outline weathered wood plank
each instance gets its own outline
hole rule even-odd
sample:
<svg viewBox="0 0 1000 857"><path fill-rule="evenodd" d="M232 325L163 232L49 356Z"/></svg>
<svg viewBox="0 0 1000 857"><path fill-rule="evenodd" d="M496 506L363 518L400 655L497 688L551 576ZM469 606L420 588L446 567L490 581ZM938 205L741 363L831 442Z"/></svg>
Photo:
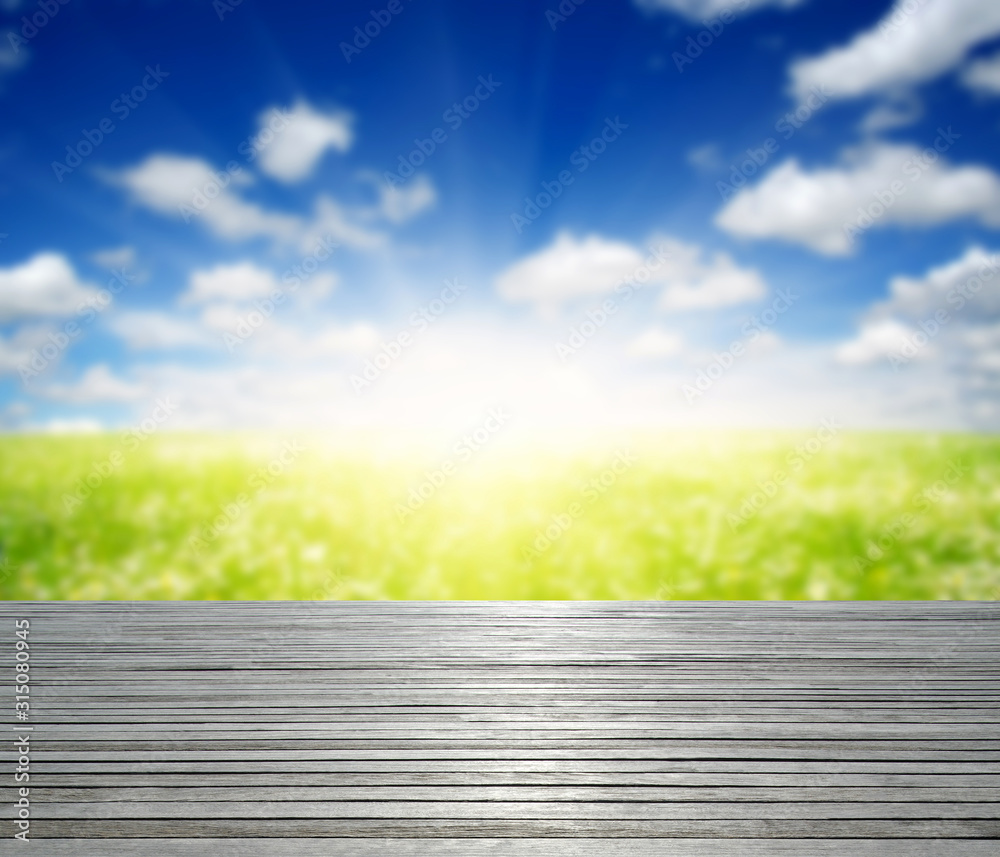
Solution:
<svg viewBox="0 0 1000 857"><path fill-rule="evenodd" d="M185 819L182 824L175 820L78 820L40 820L32 828L37 839L77 837L83 839L144 837L161 838L182 834L186 837L284 838L289 837L374 838L448 838L452 837L493 838L720 838L911 838L936 839L965 838L1000 839L1000 821L993 819L948 819L806 820L772 819L749 820L595 821L583 819L541 820L515 818L490 819L480 817L475 819L252 819Z"/></svg>
<svg viewBox="0 0 1000 857"><path fill-rule="evenodd" d="M32 619L32 835L47 857L238 855L329 857L336 855L557 855L628 857L800 854L875 857L995 854L1000 830L1000 606L993 604L835 604L459 603L107 604L11 604L0 606L0 624L14 617ZM13 817L14 784L0 781L1 819ZM15 748L0 743L0 764L10 769Z"/></svg>
<svg viewBox="0 0 1000 857"><path fill-rule="evenodd" d="M883 803L873 794L869 802L814 802L785 800L776 802L705 802L696 800L673 802L556 801L464 800L343 800L337 801L275 800L199 801L192 802L156 801L42 803L36 804L36 819L120 820L125 819L331 819L342 820L372 819L433 821L438 820L572 820L605 821L728 820L938 819L1000 819L1000 803L981 802L967 803Z"/></svg>
<svg viewBox="0 0 1000 857"><path fill-rule="evenodd" d="M628 803L694 802L699 803L747 803L816 802L947 804L1000 803L1000 787L965 787L939 784L931 787L818 787L801 785L792 787L650 787L634 786L536 787L523 785L493 786L431 786L412 784L385 786L289 786L282 777L280 788L239 784L226 787L192 787L177 784L163 787L134 786L119 788L100 786L103 776L98 774L92 787L37 787L31 791L34 799L43 803L138 802L242 802L258 805L270 801L297 802L384 802L400 801L476 803L501 801L584 804L595 802ZM0 801L15 803L18 797L15 788L1 788ZM45 781L50 784L56 778L49 776Z"/></svg>
<svg viewBox="0 0 1000 857"><path fill-rule="evenodd" d="M909 774L862 774L836 771L836 766L823 766L825 772L792 774L781 771L756 773L679 773L536 771L517 770L465 771L326 772L298 773L280 770L274 773L253 773L245 771L235 774L199 771L196 779L182 773L153 773L146 771L114 773L87 768L85 773L53 773L50 766L43 768L45 786L39 788L39 794L63 789L96 792L122 787L126 794L139 794L149 786L176 791L234 787L268 789L273 795L276 786L289 793L300 787L314 789L362 789L401 788L418 794L420 788L566 788L601 788L676 790L730 790L737 795L771 792L806 801L812 793L878 789L887 795L927 792L951 794L954 790L983 790L992 792L1000 781L995 774L984 773L978 764L970 767L979 773Z"/></svg>
<svg viewBox="0 0 1000 857"><path fill-rule="evenodd" d="M247 857L538 857L633 857L743 857L996 857L996 842L961 839L861 839L672 839L667 844L661 839L544 839L517 838L499 839L464 838L414 839L407 838L333 839L216 839L106 839L90 842L80 839L47 839L44 843L46 857Z"/></svg>

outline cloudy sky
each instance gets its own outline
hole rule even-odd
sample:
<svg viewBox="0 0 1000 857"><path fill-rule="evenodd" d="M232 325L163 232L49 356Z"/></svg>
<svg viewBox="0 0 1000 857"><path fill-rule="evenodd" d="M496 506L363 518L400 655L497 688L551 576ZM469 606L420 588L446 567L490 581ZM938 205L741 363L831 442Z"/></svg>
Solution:
<svg viewBox="0 0 1000 857"><path fill-rule="evenodd" d="M459 0L313 3L0 1L0 429L65 430L132 425L169 399L175 427L468 425L489 408L503 404L524 426L605 424L809 426L828 416L857 427L997 429L1000 419L1000 6L995 0L867 0L647 0L475 3Z"/></svg>

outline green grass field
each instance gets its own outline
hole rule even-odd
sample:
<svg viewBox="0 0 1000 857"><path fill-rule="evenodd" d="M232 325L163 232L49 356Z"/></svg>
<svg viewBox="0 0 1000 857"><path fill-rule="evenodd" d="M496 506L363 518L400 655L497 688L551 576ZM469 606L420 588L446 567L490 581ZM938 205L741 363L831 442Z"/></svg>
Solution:
<svg viewBox="0 0 1000 857"><path fill-rule="evenodd" d="M280 438L275 436L166 434L139 441L119 435L62 437L7 436L0 440L0 596L12 599L997 599L1000 585L1000 439L971 435L841 434L826 442L808 434L742 433L663 433L522 446L497 444L465 457L444 448L394 446L390 439L357 436Z"/></svg>

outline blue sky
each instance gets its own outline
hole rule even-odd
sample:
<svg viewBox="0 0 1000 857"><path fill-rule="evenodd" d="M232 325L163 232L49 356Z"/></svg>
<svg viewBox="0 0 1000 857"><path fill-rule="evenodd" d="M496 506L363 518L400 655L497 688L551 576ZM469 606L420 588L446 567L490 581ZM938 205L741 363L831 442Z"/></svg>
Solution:
<svg viewBox="0 0 1000 857"><path fill-rule="evenodd" d="M209 427L467 424L498 403L518 414L522 425L814 425L827 416L858 427L996 429L1000 423L1000 7L992 0L915 0L845 4L824 0L667 0L480 3L406 0L391 3L29 2L0 2L0 427L6 430L70 430L135 424L167 397L175 428Z"/></svg>

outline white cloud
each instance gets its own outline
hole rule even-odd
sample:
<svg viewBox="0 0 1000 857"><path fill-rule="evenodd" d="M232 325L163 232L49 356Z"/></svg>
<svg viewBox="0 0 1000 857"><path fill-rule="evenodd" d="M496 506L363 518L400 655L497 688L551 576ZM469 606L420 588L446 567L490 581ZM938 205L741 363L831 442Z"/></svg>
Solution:
<svg viewBox="0 0 1000 857"><path fill-rule="evenodd" d="M95 297L97 292L94 288L80 281L72 267L63 255L51 252L41 252L22 264L8 268L0 268L0 321L33 316L65 316L76 312L81 304Z"/></svg>
<svg viewBox="0 0 1000 857"><path fill-rule="evenodd" d="M551 322L537 316L509 319L456 306L434 324L359 397L349 382L399 329L378 329L367 321L274 317L254 332L244 346L222 360L164 361L135 366L124 378L145 393L135 401L136 417L157 397L170 397L178 406L175 428L295 426L373 426L401 429L419 426L438 429L443 442L474 427L489 408L501 405L513 415L509 434L536 437L538 430L555 426L593 429L608 425L745 426L810 426L826 415L856 426L960 426L964 417L954 376L940 366L942 354L913 362L906 373L894 374L885 367L837 364L829 344L821 347L763 339L692 407L684 399L680 389L715 359L715 351L737 335L739 322L729 331L700 335L698 327L629 331L630 324L601 333L570 365L560 360L552 347L568 333L565 317ZM1000 329L991 336L984 326L965 348L981 356L967 364L982 376L1000 353ZM56 414L63 418L90 414L83 406L95 391L85 395L75 386L58 391L69 403ZM682 333L685 340L680 350L672 336Z"/></svg>
<svg viewBox="0 0 1000 857"><path fill-rule="evenodd" d="M23 401L14 401L7 405L2 412L5 417L21 418L25 417L31 413L32 409L31 405Z"/></svg>
<svg viewBox="0 0 1000 857"><path fill-rule="evenodd" d="M0 374L12 373L17 371L17 367L25 362L30 355L30 349L26 349L11 341L0 337Z"/></svg>
<svg viewBox="0 0 1000 857"><path fill-rule="evenodd" d="M332 293L339 283L339 277L335 272L323 271L313 275L301 285L295 293L297 299L305 303L313 303L326 297Z"/></svg>
<svg viewBox="0 0 1000 857"><path fill-rule="evenodd" d="M230 240L243 240L260 236L291 242L302 232L303 224L299 217L266 211L257 205L246 201L234 191L234 187L252 183L252 177L243 170L230 174L222 170L214 171L210 165L201 159L154 153L139 165L106 176L112 182L126 187L136 201L159 213L176 218L186 218L188 222L201 221L217 235Z"/></svg>
<svg viewBox="0 0 1000 857"><path fill-rule="evenodd" d="M202 305L200 316L195 318L180 313L151 310L120 312L108 319L107 327L134 349L222 348L222 332L234 333L241 321L245 324L249 312L253 310L252 301L266 298L277 290L286 297L276 312L300 321L314 322L311 314L317 301L327 296L337 286L337 276L332 272L320 271L309 277L301 287L292 292L280 283L272 272L247 261L194 272L191 276L188 289L177 299L180 306ZM349 344L341 348L341 344L359 341L361 327L344 333L331 327L324 328L322 335L285 324L276 315L254 331L249 350L268 350L290 358L299 357L305 359L317 353L351 349Z"/></svg>
<svg viewBox="0 0 1000 857"><path fill-rule="evenodd" d="M1000 53L996 53L990 57L978 60L967 66L962 75L962 82L969 88L979 93L991 96L1000 96Z"/></svg>
<svg viewBox="0 0 1000 857"><path fill-rule="evenodd" d="M607 240L597 235L591 235L578 241L569 232L561 232L551 245L515 263L496 278L495 285L500 296L509 301L528 301L550 308L570 299L609 293L613 289L616 282L632 274L644 264L644 258L638 249L627 243Z"/></svg>
<svg viewBox="0 0 1000 857"><path fill-rule="evenodd" d="M242 317L246 317L246 309L231 303L216 303L205 307L200 318L200 323L206 328L217 333L227 332L232 333Z"/></svg>
<svg viewBox="0 0 1000 857"><path fill-rule="evenodd" d="M283 304L281 309L263 323L252 326L252 333L237 350L240 355L267 355L277 357L290 364L302 364L320 357L346 353L359 353L379 346L377 329L364 321L344 325L325 316L317 316L311 305L314 296L297 291L294 296L295 304ZM245 330L252 307L231 303L216 303L205 307L200 319L201 330L211 334L213 344L218 345L223 342L221 334L227 333L239 335L241 329ZM308 283L321 279L324 275L316 274Z"/></svg>
<svg viewBox="0 0 1000 857"><path fill-rule="evenodd" d="M56 330L49 326L43 325L33 325L19 329L7 338L0 336L0 374L4 374L17 372L18 368L29 361L33 350L51 342L49 334L58 334Z"/></svg>
<svg viewBox="0 0 1000 857"><path fill-rule="evenodd" d="M265 297L280 287L274 273L248 262L226 265L218 265L211 269L196 271L191 275L188 289L180 298L181 305L203 303L215 300L232 301L247 301Z"/></svg>
<svg viewBox="0 0 1000 857"><path fill-rule="evenodd" d="M910 95L890 102L876 105L866 115L861 122L859 127L862 132L868 134L876 134L888 130L910 126L920 120L924 113L923 105L918 97Z"/></svg>
<svg viewBox="0 0 1000 857"><path fill-rule="evenodd" d="M329 196L323 195L317 200L313 219L307 230L300 235L299 244L304 253L312 253L320 242L331 238L337 243L364 250L369 250L381 247L386 243L386 236L353 223L346 210Z"/></svg>
<svg viewBox="0 0 1000 857"><path fill-rule="evenodd" d="M59 435L66 434L89 434L101 432L103 427L99 420L91 418L55 418L42 425L41 429L46 433Z"/></svg>
<svg viewBox="0 0 1000 857"><path fill-rule="evenodd" d="M648 10L673 12L684 17L693 22L701 22L705 19L715 17L726 11L739 14L771 6L788 9L800 5L806 0L636 0L637 5Z"/></svg>
<svg viewBox="0 0 1000 857"><path fill-rule="evenodd" d="M718 143L706 143L688 151L685 156L688 163L706 173L717 172L725 166Z"/></svg>
<svg viewBox="0 0 1000 857"><path fill-rule="evenodd" d="M835 355L839 362L850 365L862 365L885 359L888 355L898 353L914 332L913 328L892 319L885 319L864 324L856 338L841 345L837 348Z"/></svg>
<svg viewBox="0 0 1000 857"><path fill-rule="evenodd" d="M325 351L359 353L365 353L377 347L379 340L379 334L376 328L367 323L358 322L344 327L330 327L321 332L317 339L320 348Z"/></svg>
<svg viewBox="0 0 1000 857"><path fill-rule="evenodd" d="M1000 260L1000 253L990 254L981 247L972 246L960 257L946 264L932 268L922 277L896 276L890 282L890 296L888 301L877 305L880 315L895 313L915 318L931 315L939 308L953 307L960 302L958 296L967 297L973 293L965 287L970 283L975 288L975 278L987 285L975 295L975 315L980 320L1000 318Z"/></svg>
<svg viewBox="0 0 1000 857"><path fill-rule="evenodd" d="M568 366L554 353L553 344L566 334L565 318L551 324L539 318L507 320L493 316L470 316L462 309L437 321L359 397L349 380L395 331L376 331L364 323L322 325L310 332L289 330L264 345L272 325L264 325L232 358L212 365L163 363L137 368L136 375L150 390L136 405L164 396L179 404L172 427L361 426L403 429L422 427L436 430L442 443L465 433L498 404L513 415L502 439L536 438L546 428L591 430L612 425L731 426L815 426L822 417L833 416L851 426L960 425L959 411L952 407L955 391L930 374L934 361L922 361L913 378L832 362L830 348L798 345L759 347L738 362L694 407L685 402L680 389L713 359L713 343L688 339L677 359L651 360L640 368L619 336L598 337ZM299 350L283 354L286 344Z"/></svg>
<svg viewBox="0 0 1000 857"><path fill-rule="evenodd" d="M664 285L660 304L663 309L686 310L711 308L754 300L764 296L768 290L757 271L739 268L727 254L719 253L707 260L702 259L703 252L700 247L669 238L652 242L656 255L645 255L637 248L627 243L612 241L596 235L576 240L569 232L561 232L551 245L513 264L496 278L495 285L500 296L512 302L531 302L543 310L550 312L563 303L576 299L611 293L617 284L639 272L649 273L646 282Z"/></svg>
<svg viewBox="0 0 1000 857"><path fill-rule="evenodd" d="M315 110L304 100L299 100L290 110L268 109L259 116L256 144L260 151L259 168L270 176L286 183L301 181L311 173L327 148L346 153L353 141L353 116L345 111L322 113ZM270 131L274 137L268 142L264 142Z"/></svg>
<svg viewBox="0 0 1000 857"><path fill-rule="evenodd" d="M779 335L772 330L765 330L759 337L746 343L747 355L758 356L768 355L776 351L785 347L785 343Z"/></svg>
<svg viewBox="0 0 1000 857"><path fill-rule="evenodd" d="M675 356L682 351L684 344L683 338L677 334L659 327L654 327L644 331L630 343L627 350L629 354L637 357L654 359Z"/></svg>
<svg viewBox="0 0 1000 857"><path fill-rule="evenodd" d="M313 332L289 325L273 324L261 329L263 336L254 337L258 340L252 344L262 353L275 354L295 362L312 361L323 358L341 355L368 355L377 349L381 341L377 328L367 322L357 322L345 325L328 321Z"/></svg>
<svg viewBox="0 0 1000 857"><path fill-rule="evenodd" d="M137 259L137 255L135 249L130 246L123 246L123 247L104 250L95 252L91 255L91 259L101 267L109 269L122 269L134 267Z"/></svg>
<svg viewBox="0 0 1000 857"><path fill-rule="evenodd" d="M23 46L16 50L4 40L4 42L0 42L0 77L7 73L13 72L21 68L27 64L30 56L30 50Z"/></svg>
<svg viewBox="0 0 1000 857"><path fill-rule="evenodd" d="M717 225L732 234L753 238L775 238L801 244L826 255L849 255L853 236L848 227L859 223L859 208L879 204L878 193L892 201L881 216L874 218L870 228L882 228L889 225L928 226L964 217L974 218L990 227L1000 227L1000 176L983 166L950 166L941 158L930 164L916 146L873 144L845 152L840 166L808 172L793 158L777 166L755 186L744 188L723 207L714 220ZM898 180L905 188L901 194L888 193L891 184Z"/></svg>
<svg viewBox="0 0 1000 857"><path fill-rule="evenodd" d="M756 270L738 267L726 253L717 253L710 261L702 262L698 251L693 261L672 272L660 300L661 308L669 310L683 310L708 309L754 301L763 298L768 292L765 282Z"/></svg>
<svg viewBox="0 0 1000 857"><path fill-rule="evenodd" d="M425 175L418 175L401 187L391 186L383 182L378 183L380 198L380 214L392 223L399 223L408 220L422 211L431 207L436 203L437 194L431 181Z"/></svg>
<svg viewBox="0 0 1000 857"><path fill-rule="evenodd" d="M336 288L338 281L336 274L329 272L318 272L310 277L296 290L292 291L288 288L282 288L282 293L287 302L280 304L281 309L275 311L285 315L294 312L296 307L300 307L307 311L320 300L326 297ZM233 301L211 303L204 308L200 317L201 325L214 332L233 332L236 326L254 308L246 306L246 301L241 302ZM271 332L276 323L273 319L267 323L267 330ZM258 339L265 338L267 333L256 337Z"/></svg>
<svg viewBox="0 0 1000 857"><path fill-rule="evenodd" d="M244 170L231 174L222 170L214 171L209 164L199 159L154 153L136 166L116 172L104 172L106 180L129 190L135 201L161 214L194 223L200 221L216 235L227 240L237 241L266 236L283 243L299 245L303 253L312 253L319 241L331 238L337 243L368 251L385 245L386 236L357 224L367 212L347 209L325 194L317 198L311 220L292 214L269 211L243 198L237 188L253 183L254 178ZM393 196L383 214L399 220L412 215L433 202L434 191L428 182L418 182L410 193Z"/></svg>
<svg viewBox="0 0 1000 857"><path fill-rule="evenodd" d="M847 45L831 49L816 57L796 61L790 68L792 92L802 101L814 87L826 86L835 98L851 98L910 86L934 79L956 67L971 48L1000 34L1000 4L993 0L899 0L878 24L856 35Z"/></svg>
<svg viewBox="0 0 1000 857"><path fill-rule="evenodd" d="M189 347L203 347L220 344L220 340L210 338L199 324L168 313L153 310L121 312L108 319L108 328L123 340L133 349L171 349Z"/></svg>
<svg viewBox="0 0 1000 857"><path fill-rule="evenodd" d="M1000 407L1000 253L989 254L980 247L970 247L962 256L928 270L920 277L898 276L891 279L888 299L873 304L862 319L856 338L841 345L834 353L839 362L855 366L882 362L883 369L893 367L892 377L900 388L951 391L951 410L971 425L997 424Z"/></svg>
<svg viewBox="0 0 1000 857"><path fill-rule="evenodd" d="M59 401L76 404L87 404L97 402L122 402L133 401L144 396L146 392L144 385L130 383L114 376L106 364L99 364L89 367L76 384L51 384L40 391L44 397Z"/></svg>

